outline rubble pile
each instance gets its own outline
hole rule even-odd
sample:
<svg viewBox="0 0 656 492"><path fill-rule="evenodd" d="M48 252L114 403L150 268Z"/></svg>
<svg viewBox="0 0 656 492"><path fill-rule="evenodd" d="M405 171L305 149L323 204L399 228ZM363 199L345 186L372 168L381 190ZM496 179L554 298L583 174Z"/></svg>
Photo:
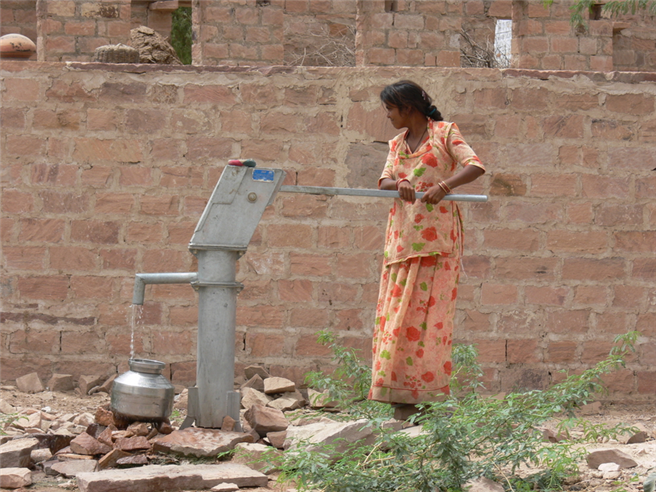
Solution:
<svg viewBox="0 0 656 492"><path fill-rule="evenodd" d="M45 476L75 480L81 492L103 492L111 490L127 490L137 481L144 483L143 490L229 490L243 487L267 487L268 475L276 474L278 461L284 451L301 446L317 450L322 444L333 444L336 458L348 444L357 441L372 444L376 437L372 428L366 421L337 421L329 417L330 413L315 410L339 411L326 395L309 389L298 389L291 380L272 376L261 366L246 367L240 388L242 408L240 423L226 416L221 430L180 426L187 408L187 390L183 390L176 397L172 422L129 422L117 417L106 403L96 407L95 412L57 413L48 408L18 408L0 399L1 434L0 439L0 488L15 489L32 485L34 477ZM113 378L82 376L74 389L72 376L55 374L45 386L35 373L16 380L17 389L25 393L77 391L80 395L110 394ZM609 448L590 452L587 464L600 478L610 480L620 478L623 469L637 467L638 463L621 450ZM387 425L395 431L415 435L424 430L392 419ZM644 426L625 438L626 443L644 442L652 436ZM544 442L554 442L562 438L545 429ZM230 455L230 461L220 461L217 457ZM486 484L494 491L496 484Z"/></svg>

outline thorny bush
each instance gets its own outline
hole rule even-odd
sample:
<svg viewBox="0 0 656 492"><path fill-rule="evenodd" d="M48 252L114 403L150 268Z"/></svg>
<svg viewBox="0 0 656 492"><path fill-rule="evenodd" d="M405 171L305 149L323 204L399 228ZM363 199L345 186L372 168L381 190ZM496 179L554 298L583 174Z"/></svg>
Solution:
<svg viewBox="0 0 656 492"><path fill-rule="evenodd" d="M639 333L631 332L617 337L613 348L607 358L579 375L569 375L561 382L545 390L513 392L502 397L485 396L480 393L482 372L476 361L477 352L472 346L454 345L453 358L455 370L449 400L423 405L423 413L414 417L415 423L423 426L423 433L416 437L387 430L381 424L392 416L389 405L368 401L366 397L370 382L370 368L361 361L353 350L340 346L332 334L321 332L318 341L331 347L338 367L330 377L316 372L308 374L307 381L313 387L326 390L348 419L365 418L377 429L377 440L374 445L353 444L336 460L333 446L315 447L298 446L284 454L281 481L294 480L301 491L352 492L458 492L470 480L483 476L501 482L508 491L561 490L564 480L577 474L577 462L584 456L581 443L616 437L633 429L620 425L612 428L590 423L576 416L576 410L592 401L604 388L601 377L624 366L626 356L633 348ZM570 437L558 443L547 443L539 427L553 419L559 421L557 432ZM521 476L517 473L525 464L541 471L528 476ZM573 428L579 429L580 438L571 437Z"/></svg>

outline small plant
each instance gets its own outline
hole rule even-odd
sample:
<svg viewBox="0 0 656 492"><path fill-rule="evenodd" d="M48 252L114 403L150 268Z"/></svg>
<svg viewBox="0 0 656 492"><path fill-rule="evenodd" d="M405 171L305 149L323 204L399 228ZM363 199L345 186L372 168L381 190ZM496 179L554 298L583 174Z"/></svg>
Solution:
<svg viewBox="0 0 656 492"><path fill-rule="evenodd" d="M507 490L520 491L537 490L550 491L561 490L564 479L578 473L577 463L585 455L580 443L601 438L614 438L630 429L625 426L607 427L590 424L576 416L576 410L591 401L603 388L601 377L623 366L626 354L632 349L638 333L632 332L616 338L616 344L607 358L579 375L573 375L546 390L510 393L502 399L480 395L476 389L480 387L480 369L475 362L475 350L471 347L454 347L454 378L452 395L447 401L424 404L423 414L416 416L415 421L423 426L423 433L416 437L383 431L382 425L377 432L379 437L373 445L353 444L337 459L329 446L313 452L299 446L283 457L281 479L294 479L299 490L319 490L325 492L457 492L469 480L484 476L502 482ZM371 422L378 426L384 413L378 408L375 413L365 406L368 367L361 363L352 351L339 346L331 335L324 332L320 336L321 341L330 345L340 366L331 377L312 374L307 381L322 384L351 416L377 416L380 420ZM583 435L580 439L546 444L540 426L555 418L563 419L558 430L565 433L575 428ZM527 464L541 470L529 477L519 477L516 472Z"/></svg>
<svg viewBox="0 0 656 492"><path fill-rule="evenodd" d="M7 435L6 428L10 426L15 422L22 419L29 420L28 416L22 415L18 415L16 412L11 414L0 414L0 435Z"/></svg>

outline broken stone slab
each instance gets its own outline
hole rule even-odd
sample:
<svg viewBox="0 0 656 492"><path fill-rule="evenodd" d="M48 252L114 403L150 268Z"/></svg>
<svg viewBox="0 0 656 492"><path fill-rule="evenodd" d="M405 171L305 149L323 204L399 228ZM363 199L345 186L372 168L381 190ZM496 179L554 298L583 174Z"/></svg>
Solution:
<svg viewBox="0 0 656 492"><path fill-rule="evenodd" d="M116 461L117 467L122 467L143 466L148 464L148 459L145 455L141 454L132 455L120 458Z"/></svg>
<svg viewBox="0 0 656 492"><path fill-rule="evenodd" d="M150 433L151 429L150 429L148 424L144 422L133 422L126 430L129 435L136 436L146 436Z"/></svg>
<svg viewBox="0 0 656 492"><path fill-rule="evenodd" d="M39 443L38 448L47 448L53 454L70 445L71 440L75 437L71 434L63 434L58 432L45 434L37 434L30 436L38 440Z"/></svg>
<svg viewBox="0 0 656 492"><path fill-rule="evenodd" d="M331 400L327 392L319 392L308 387L308 399L311 409L331 408L335 408L337 405L337 403Z"/></svg>
<svg viewBox="0 0 656 492"><path fill-rule="evenodd" d="M266 445L257 443L240 443L235 446L233 455L230 461L233 463L239 463L244 464L255 470L260 471L264 473L269 474L279 471L279 467L283 453L276 449Z"/></svg>
<svg viewBox="0 0 656 492"><path fill-rule="evenodd" d="M274 394L292 392L296 391L296 386L294 382L288 379L280 377L270 377L264 380L264 393L268 395L270 394Z"/></svg>
<svg viewBox="0 0 656 492"><path fill-rule="evenodd" d="M284 396L271 401L267 405L268 407L277 409L283 411L288 411L297 409L302 407L301 402L297 398L291 397L284 397Z"/></svg>
<svg viewBox="0 0 656 492"><path fill-rule="evenodd" d="M269 373L263 366L257 365L247 366L244 370L244 374L247 380L252 378L253 376L258 375L264 380L271 377Z"/></svg>
<svg viewBox="0 0 656 492"><path fill-rule="evenodd" d="M97 470L105 470L103 469L114 467L119 459L124 458L131 455L127 452L119 449L113 449L99 460L97 466Z"/></svg>
<svg viewBox="0 0 656 492"><path fill-rule="evenodd" d="M47 384L49 391L55 391L59 392L72 391L74 388L74 383L73 376L69 374L53 374Z"/></svg>
<svg viewBox="0 0 656 492"><path fill-rule="evenodd" d="M132 436L134 437L121 438L117 439L114 444L115 448L117 448L128 452L148 450L151 448L151 444L148 441L145 436Z"/></svg>
<svg viewBox="0 0 656 492"><path fill-rule="evenodd" d="M649 436L649 432L645 425L639 423L632 425L633 429L630 431L625 432L619 437L619 441L625 444L631 444L644 443Z"/></svg>
<svg viewBox="0 0 656 492"><path fill-rule="evenodd" d="M78 388L80 389L80 393L84 396L88 395L90 390L95 387L100 385L104 382L105 378L99 375L80 375L78 382Z"/></svg>
<svg viewBox="0 0 656 492"><path fill-rule="evenodd" d="M157 490L172 492L188 490L202 490L209 489L222 483L233 483L239 487L267 487L268 479L266 475L240 464L225 463L214 465L149 465L138 468L104 470L93 473L81 473L77 475L77 482L80 492L105 492L123 490L128 490L132 492L150 492Z"/></svg>
<svg viewBox="0 0 656 492"><path fill-rule="evenodd" d="M279 431L275 432L271 432L267 433L267 437L272 446L278 449L283 449L284 445L287 435L287 431Z"/></svg>
<svg viewBox="0 0 656 492"><path fill-rule="evenodd" d="M622 468L631 468L637 466L637 462L629 455L617 449L600 449L592 452L586 457L586 459L588 466L593 469L598 469L601 464L606 463L616 463Z"/></svg>
<svg viewBox="0 0 656 492"><path fill-rule="evenodd" d="M114 415L112 411L108 408L102 407L97 407L94 418L95 422L99 424L107 427L114 426Z"/></svg>
<svg viewBox="0 0 656 492"><path fill-rule="evenodd" d="M264 392L264 382L262 378L259 374L256 374L243 384L240 389L248 388L252 388L260 392Z"/></svg>
<svg viewBox="0 0 656 492"><path fill-rule="evenodd" d="M68 478L72 478L81 473L95 472L98 462L95 460L69 460L52 464L50 468L53 471Z"/></svg>
<svg viewBox="0 0 656 492"><path fill-rule="evenodd" d="M464 489L467 492L504 492L504 487L501 485L485 477L481 477L477 479L470 481L465 484Z"/></svg>
<svg viewBox="0 0 656 492"><path fill-rule="evenodd" d="M41 428L42 419L41 412L37 412L39 411L26 415L22 415L14 421L10 426L23 430L31 428Z"/></svg>
<svg viewBox="0 0 656 492"><path fill-rule="evenodd" d="M28 468L18 467L4 467L0 469L0 488L5 489L16 489L32 485L31 472Z"/></svg>
<svg viewBox="0 0 656 492"><path fill-rule="evenodd" d="M168 435L155 437L150 442L153 447L153 452L176 453L186 455L192 455L198 457L215 457L220 453L232 450L238 442L254 442L253 436L245 433L233 432L225 432L215 429L207 429L190 427L181 430L177 430Z"/></svg>
<svg viewBox="0 0 656 492"><path fill-rule="evenodd" d="M34 438L26 438L22 439L15 439L4 444L0 445L0 468L27 468L31 463L31 452L38 447L39 441Z"/></svg>
<svg viewBox="0 0 656 492"><path fill-rule="evenodd" d="M285 417L282 411L274 408L266 407L259 405L254 405L244 413L244 417L251 427L256 432L261 436L263 436L270 432L281 431L286 430L289 426L289 422Z"/></svg>
<svg viewBox="0 0 656 492"><path fill-rule="evenodd" d="M76 425L82 426L86 428L87 427L92 424L95 423L95 416L88 412L83 412L75 417L72 422Z"/></svg>
<svg viewBox="0 0 656 492"><path fill-rule="evenodd" d="M373 429L365 418L360 420L349 422L336 422L328 424L313 424L301 427L293 426L288 427L287 432L287 438L284 445L285 450L293 450L303 445L307 451L319 451L326 445L334 445L335 449L331 451L331 455L335 457L339 456L345 452L350 444L360 441L364 444L368 444L374 436Z"/></svg>
<svg viewBox="0 0 656 492"><path fill-rule="evenodd" d="M103 392L109 394L111 394L112 387L115 380L118 374L113 374L105 381L101 385L94 387L89 390L89 394L94 394L99 392Z"/></svg>
<svg viewBox="0 0 656 492"><path fill-rule="evenodd" d="M37 373L35 372L20 377L16 379L16 385L19 391L26 393L38 393L44 391L45 387L42 382Z"/></svg>
<svg viewBox="0 0 656 492"><path fill-rule="evenodd" d="M107 445L100 442L90 435L84 432L71 441L70 446L72 452L77 454L93 456L98 455L104 455L113 449Z"/></svg>
<svg viewBox="0 0 656 492"><path fill-rule="evenodd" d="M237 423L237 421L230 416L229 415L225 415L222 422L221 430L225 432L230 432L234 431Z"/></svg>
<svg viewBox="0 0 656 492"><path fill-rule="evenodd" d="M266 395L262 392L250 387L247 387L241 390L241 406L246 409L250 409L253 405L259 405L266 406L271 400L272 402L272 397Z"/></svg>

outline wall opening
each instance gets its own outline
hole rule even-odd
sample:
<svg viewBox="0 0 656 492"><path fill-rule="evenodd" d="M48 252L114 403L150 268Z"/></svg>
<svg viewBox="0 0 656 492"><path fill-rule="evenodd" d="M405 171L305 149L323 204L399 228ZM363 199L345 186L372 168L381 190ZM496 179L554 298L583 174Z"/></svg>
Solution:
<svg viewBox="0 0 656 492"><path fill-rule="evenodd" d="M494 54L496 66L500 68L506 68L510 66L511 58L512 28L512 20L508 19L497 19L495 28L494 49Z"/></svg>

